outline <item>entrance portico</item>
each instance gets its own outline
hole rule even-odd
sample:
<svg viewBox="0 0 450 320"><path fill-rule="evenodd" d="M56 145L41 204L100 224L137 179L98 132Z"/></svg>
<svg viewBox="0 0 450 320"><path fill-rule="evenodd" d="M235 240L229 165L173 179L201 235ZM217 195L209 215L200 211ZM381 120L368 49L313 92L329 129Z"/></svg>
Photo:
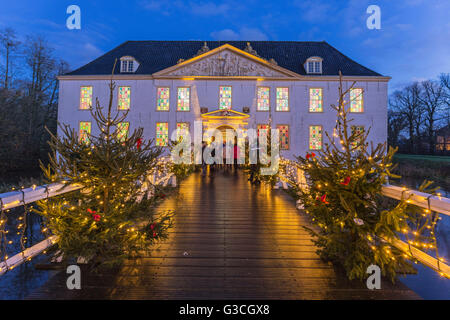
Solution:
<svg viewBox="0 0 450 320"><path fill-rule="evenodd" d="M236 131L237 130L243 130L244 138L246 135L246 130L248 127L248 121L249 115L244 113L239 112L234 110L222 109L202 114L201 116L203 123L203 132L207 132L209 130L218 130L222 132L223 136L223 141L225 142L229 139L233 139L234 143L234 136L226 138L226 131L231 129Z"/></svg>

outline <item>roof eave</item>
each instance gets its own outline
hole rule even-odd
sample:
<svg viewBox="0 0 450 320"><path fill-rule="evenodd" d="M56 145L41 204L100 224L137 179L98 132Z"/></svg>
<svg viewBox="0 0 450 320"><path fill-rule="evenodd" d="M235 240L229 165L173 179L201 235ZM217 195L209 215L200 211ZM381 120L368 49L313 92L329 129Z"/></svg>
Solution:
<svg viewBox="0 0 450 320"><path fill-rule="evenodd" d="M112 76L110 75L61 75L57 76L57 80L111 80L111 78L114 80L142 80L165 79L184 80L188 81L197 80L212 80L216 79L237 80L250 80L257 81L261 80L270 81L334 81L340 80L338 75L305 75L295 78L277 78L254 76L256 77L235 77L205 76L155 76L151 74L116 74ZM391 80L391 77L387 76L354 76L349 75L343 76L343 80L348 81L378 81L387 82Z"/></svg>

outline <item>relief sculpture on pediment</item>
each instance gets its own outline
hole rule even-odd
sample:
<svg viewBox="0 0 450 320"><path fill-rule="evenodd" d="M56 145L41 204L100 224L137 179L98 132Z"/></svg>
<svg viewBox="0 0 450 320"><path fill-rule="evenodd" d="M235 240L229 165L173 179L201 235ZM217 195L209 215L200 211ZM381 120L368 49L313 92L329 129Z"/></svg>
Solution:
<svg viewBox="0 0 450 320"><path fill-rule="evenodd" d="M179 68L171 72L170 75L179 76L250 76L273 77L286 77L286 75L269 67L236 54L228 50L224 50L212 56L200 60Z"/></svg>

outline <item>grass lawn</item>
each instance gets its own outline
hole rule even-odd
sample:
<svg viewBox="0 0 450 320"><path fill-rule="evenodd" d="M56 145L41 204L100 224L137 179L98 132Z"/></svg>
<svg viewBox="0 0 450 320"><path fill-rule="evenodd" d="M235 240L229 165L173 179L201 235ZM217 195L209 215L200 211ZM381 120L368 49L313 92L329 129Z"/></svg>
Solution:
<svg viewBox="0 0 450 320"><path fill-rule="evenodd" d="M424 180L429 180L434 181L443 190L450 191L450 156L413 155L407 154L396 154L392 161L398 165L392 172L403 177L404 180L412 181L413 184L420 184ZM410 187L415 187L414 185L410 185Z"/></svg>
<svg viewBox="0 0 450 320"><path fill-rule="evenodd" d="M450 164L450 156L440 156L426 155L400 154L396 154L394 157L394 161L397 160L416 160L421 161L423 160L437 162L442 162Z"/></svg>

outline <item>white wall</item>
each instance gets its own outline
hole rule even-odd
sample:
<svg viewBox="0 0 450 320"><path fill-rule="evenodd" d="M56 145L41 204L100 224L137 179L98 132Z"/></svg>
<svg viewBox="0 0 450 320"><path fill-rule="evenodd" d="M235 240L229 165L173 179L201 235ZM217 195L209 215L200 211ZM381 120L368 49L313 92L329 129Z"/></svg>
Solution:
<svg viewBox="0 0 450 320"><path fill-rule="evenodd" d="M193 130L193 121L200 118L200 107L207 107L209 112L218 109L219 85L232 85L232 108L242 113L243 107L250 107L249 127L255 128L258 123L267 123L270 112L256 111L256 86L270 86L270 98L273 128L278 124L287 124L290 128L290 150L282 151L282 155L291 158L295 155L303 155L308 151L309 125L322 125L324 130L332 134L336 118L335 112L329 105L337 103L338 95L338 81L265 81L243 80L161 80L116 80L116 92L114 96L113 107L117 106L117 86L131 86L131 106L128 116L131 131L142 126L146 138L155 138L155 122L169 122L169 133L176 128L176 122L191 122L191 130ZM369 139L375 142L384 142L387 138L387 82L381 81L356 82L355 87L364 88L364 112L350 114L354 120L353 125L364 125L366 129L371 127ZM60 80L60 89L58 121L77 129L80 121L93 121L89 110L79 110L80 86L93 86L93 101L97 96L101 105L106 108L109 98L108 80ZM324 113L308 113L309 87L323 88ZM176 112L177 88L181 86L191 86L191 107L189 112ZM275 112L275 101L276 87L289 87L290 97L290 112ZM156 92L158 86L170 86L170 112L156 111ZM98 130L93 123L92 134L98 134ZM346 81L344 85L346 89L351 83ZM328 141L324 134L324 142Z"/></svg>

